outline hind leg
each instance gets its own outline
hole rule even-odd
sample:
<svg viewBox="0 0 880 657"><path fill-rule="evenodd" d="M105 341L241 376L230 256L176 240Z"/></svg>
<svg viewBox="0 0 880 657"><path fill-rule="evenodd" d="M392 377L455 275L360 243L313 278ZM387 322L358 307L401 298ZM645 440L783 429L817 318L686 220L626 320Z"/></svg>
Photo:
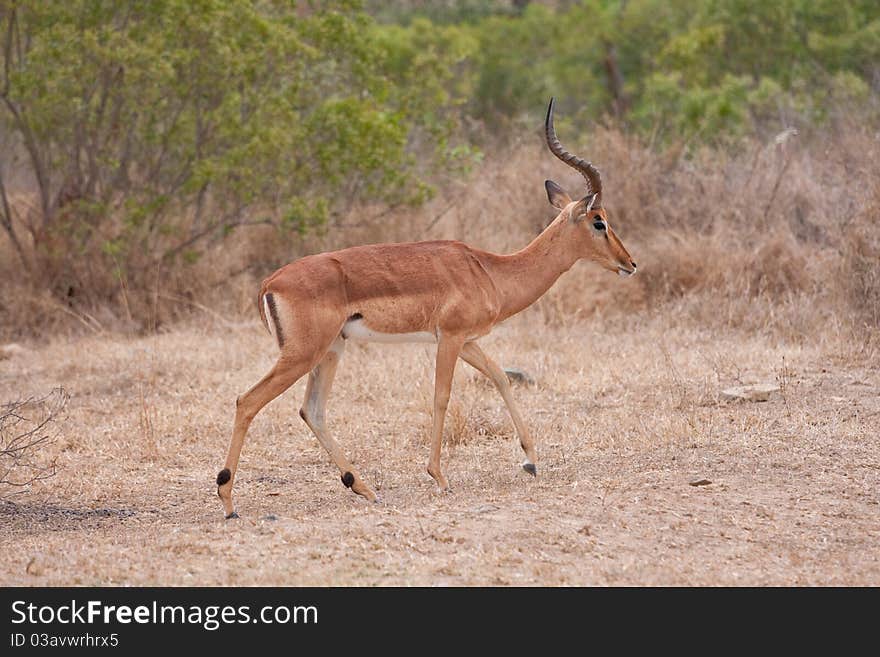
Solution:
<svg viewBox="0 0 880 657"><path fill-rule="evenodd" d="M338 337L319 364L309 374L305 400L299 414L315 435L322 446L327 451L335 465L339 468L343 484L370 501L378 501L375 492L365 483L357 472L351 465L339 445L326 428L325 417L325 409L339 361L343 353L345 344L342 338Z"/></svg>
<svg viewBox="0 0 880 657"><path fill-rule="evenodd" d="M227 519L237 517L232 500L232 487L246 433L253 419L264 406L284 392L309 370L309 362L304 359L292 362L282 357L267 375L248 391L237 398L234 427L230 446L224 468L217 476L218 494L222 501Z"/></svg>
<svg viewBox="0 0 880 657"><path fill-rule="evenodd" d="M339 333L342 321L331 313L306 308L294 315L288 311L293 304L276 292L270 308L270 331L277 339L281 353L277 362L270 372L252 388L237 399L234 427L231 442L224 469L217 476L218 494L222 501L227 518L236 516L232 500L232 487L245 437L252 420L265 405L280 395L321 361ZM276 313L271 312L273 306Z"/></svg>

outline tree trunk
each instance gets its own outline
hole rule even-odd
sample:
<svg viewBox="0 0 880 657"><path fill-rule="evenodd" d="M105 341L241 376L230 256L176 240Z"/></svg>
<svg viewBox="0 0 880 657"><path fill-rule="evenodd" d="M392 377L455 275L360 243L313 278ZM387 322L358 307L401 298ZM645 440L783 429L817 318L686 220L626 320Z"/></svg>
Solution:
<svg viewBox="0 0 880 657"><path fill-rule="evenodd" d="M621 117L629 110L629 100L626 95L624 89L624 79L618 61L616 47L612 42L605 41L605 57L604 61L608 82L608 86L612 99L615 116Z"/></svg>
<svg viewBox="0 0 880 657"><path fill-rule="evenodd" d="M23 267L26 271L30 269L29 264L25 256L23 247L15 231L11 208L2 174L2 168L0 168L0 211L3 211L0 215L0 221L9 236L10 240L14 247Z"/></svg>

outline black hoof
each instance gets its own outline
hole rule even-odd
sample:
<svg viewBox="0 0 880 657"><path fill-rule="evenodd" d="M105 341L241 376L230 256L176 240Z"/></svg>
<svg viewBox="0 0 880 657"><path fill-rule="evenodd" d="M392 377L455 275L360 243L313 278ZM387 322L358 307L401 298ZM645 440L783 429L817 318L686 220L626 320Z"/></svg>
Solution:
<svg viewBox="0 0 880 657"><path fill-rule="evenodd" d="M537 474L537 470L535 465L531 463L525 463L521 466L526 472L530 474L535 478Z"/></svg>
<svg viewBox="0 0 880 657"><path fill-rule="evenodd" d="M235 519L239 518L239 514L237 512L233 511L224 518L229 519Z"/></svg>

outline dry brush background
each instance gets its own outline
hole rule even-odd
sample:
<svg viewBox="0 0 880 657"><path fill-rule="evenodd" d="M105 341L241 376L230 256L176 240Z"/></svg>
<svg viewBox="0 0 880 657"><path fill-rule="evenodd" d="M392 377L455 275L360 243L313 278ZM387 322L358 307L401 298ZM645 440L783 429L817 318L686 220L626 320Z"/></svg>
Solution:
<svg viewBox="0 0 880 657"><path fill-rule="evenodd" d="M546 297L482 342L502 365L520 367L536 378L535 386L518 386L514 394L540 443L537 480L521 472L519 448L500 396L467 365L458 366L443 460L454 493L440 496L426 472L433 351L423 346L349 346L328 409L331 429L384 502L373 507L341 487L336 471L297 414L305 383L300 382L260 414L250 430L235 488L240 521L224 522L213 481L227 448L235 398L271 367L276 350L259 323L253 302L261 272L240 265L254 260L279 266L295 255L278 248L271 229L253 228L196 264L195 275L164 277L161 288L119 297L154 314L146 326L134 326L119 308L103 308L85 317L16 282L10 253L3 253L2 332L21 347L0 352L0 401L41 395L60 384L72 397L48 453L58 472L0 504L0 584L19 584L880 584L880 380L877 330L880 313L878 137L864 126L840 126L825 136L745 144L735 151L706 150L685 159L675 147L658 150L609 128L592 135L588 151L602 171L610 220L639 264L639 276L623 281L584 263L573 268ZM538 131L492 154L466 182L450 183L437 199L417 210L355 207L342 223L304 241L303 252L376 241L452 237L504 252L523 246L552 216L541 185L549 177L576 191L581 183L544 152ZM781 389L766 402L730 402L720 395L726 386L771 382Z"/></svg>

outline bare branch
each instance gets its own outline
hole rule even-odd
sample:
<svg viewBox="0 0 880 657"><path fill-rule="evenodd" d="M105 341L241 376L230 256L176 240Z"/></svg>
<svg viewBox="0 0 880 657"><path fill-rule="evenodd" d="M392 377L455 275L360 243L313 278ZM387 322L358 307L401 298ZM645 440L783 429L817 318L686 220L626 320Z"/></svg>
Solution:
<svg viewBox="0 0 880 657"><path fill-rule="evenodd" d="M4 79L0 95L4 97L8 94L10 85L10 72L12 52L12 47L16 15L16 7L12 6L8 18L8 23L6 37L4 44Z"/></svg>
<svg viewBox="0 0 880 657"><path fill-rule="evenodd" d="M157 260L168 259L172 258L181 252L203 239L207 237L213 232L221 227L229 229L248 226L265 225L272 225L273 221L265 219L249 221L241 219L237 219L225 224L214 222L183 242L173 247L166 250Z"/></svg>
<svg viewBox="0 0 880 657"><path fill-rule="evenodd" d="M56 462L48 458L45 452L56 436L55 427L70 397L63 388L57 388L41 398L32 398L0 405L0 497L11 489L26 489L36 482L49 478L56 473Z"/></svg>

